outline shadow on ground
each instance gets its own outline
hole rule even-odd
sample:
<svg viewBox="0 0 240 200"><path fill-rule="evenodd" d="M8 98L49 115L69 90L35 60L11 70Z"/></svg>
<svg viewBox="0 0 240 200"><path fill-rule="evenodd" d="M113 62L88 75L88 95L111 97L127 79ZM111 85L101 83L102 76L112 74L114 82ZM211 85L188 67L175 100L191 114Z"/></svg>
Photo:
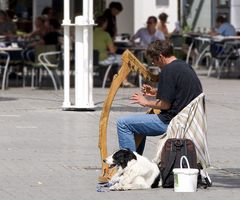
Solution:
<svg viewBox="0 0 240 200"><path fill-rule="evenodd" d="M18 100L18 98L4 97L0 97L0 101L14 101Z"/></svg>
<svg viewBox="0 0 240 200"><path fill-rule="evenodd" d="M217 170L217 174L215 174L211 175L212 181L213 181L213 185L214 187L225 188L240 188L240 168L223 168L225 169Z"/></svg>

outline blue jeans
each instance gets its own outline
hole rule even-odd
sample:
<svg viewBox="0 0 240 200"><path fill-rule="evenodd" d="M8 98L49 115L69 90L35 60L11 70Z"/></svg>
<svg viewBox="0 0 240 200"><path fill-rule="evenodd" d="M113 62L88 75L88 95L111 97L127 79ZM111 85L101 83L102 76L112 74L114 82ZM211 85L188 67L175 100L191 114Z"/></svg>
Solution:
<svg viewBox="0 0 240 200"><path fill-rule="evenodd" d="M117 130L119 143L119 147L122 148L129 148L130 150L138 152L140 154L142 154L144 149L146 138L146 136L157 136L162 134L166 132L168 125L163 123L156 114L141 114L139 115L135 115L125 116L118 119L117 124ZM141 135L143 139L142 140L138 148L136 148L135 139L135 135Z"/></svg>

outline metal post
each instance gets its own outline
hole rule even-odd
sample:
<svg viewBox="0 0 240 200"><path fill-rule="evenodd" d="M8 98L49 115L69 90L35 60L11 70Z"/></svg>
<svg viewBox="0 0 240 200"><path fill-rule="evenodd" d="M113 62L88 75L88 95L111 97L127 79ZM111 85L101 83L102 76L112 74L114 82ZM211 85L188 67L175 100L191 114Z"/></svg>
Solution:
<svg viewBox="0 0 240 200"><path fill-rule="evenodd" d="M83 0L83 16L75 16L75 24L69 24L68 28L67 25L64 28L65 32L64 33L64 99L63 108L66 110L94 110L94 103L92 98L93 86L93 63L92 59L93 55L92 50L93 52L92 41L93 43L92 35L92 31L94 23L93 18L93 0ZM69 58L70 60L69 52L69 26L75 26L75 105L70 105L69 91L70 87L69 76ZM64 0L64 22L69 22L69 12L66 11L69 10L69 1L67 5L67 0Z"/></svg>

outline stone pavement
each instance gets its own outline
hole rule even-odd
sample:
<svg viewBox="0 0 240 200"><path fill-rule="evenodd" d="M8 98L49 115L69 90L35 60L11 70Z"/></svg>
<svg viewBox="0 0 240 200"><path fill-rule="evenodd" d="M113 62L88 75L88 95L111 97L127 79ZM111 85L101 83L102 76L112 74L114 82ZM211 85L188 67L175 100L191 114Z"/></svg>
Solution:
<svg viewBox="0 0 240 200"><path fill-rule="evenodd" d="M103 103L108 89L94 88L94 100L97 111L89 112L62 111L63 91L43 90L27 88L12 88L0 92L0 175L0 200L59 200L122 199L177 199L239 199L240 191L240 133L240 81L227 79L219 80L201 75L200 77L206 94L208 125L208 134L210 154L212 162L212 168L208 170L213 182L213 187L208 189L200 189L195 193L174 193L172 189L156 189L137 191L115 192L96 192L97 179L101 172L100 156L98 146L99 120ZM146 111L138 106L129 104L128 98L130 94L139 88L122 88L118 93L113 104L108 127L108 153L117 150L116 119L122 115ZM144 155L151 159L156 154L157 138L149 138Z"/></svg>

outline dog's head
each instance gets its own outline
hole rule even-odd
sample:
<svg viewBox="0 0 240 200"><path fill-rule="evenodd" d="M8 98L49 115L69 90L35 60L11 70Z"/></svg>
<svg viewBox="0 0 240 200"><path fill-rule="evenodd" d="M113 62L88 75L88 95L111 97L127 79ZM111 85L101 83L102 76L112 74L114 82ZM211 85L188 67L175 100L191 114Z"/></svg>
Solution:
<svg viewBox="0 0 240 200"><path fill-rule="evenodd" d="M126 166L127 166L129 162L133 160L137 160L137 158L136 156L131 150L127 149L121 149L117 151L111 155L106 158L107 159L103 161L108 164L110 168L113 167L117 166L118 167L122 167L123 170Z"/></svg>

